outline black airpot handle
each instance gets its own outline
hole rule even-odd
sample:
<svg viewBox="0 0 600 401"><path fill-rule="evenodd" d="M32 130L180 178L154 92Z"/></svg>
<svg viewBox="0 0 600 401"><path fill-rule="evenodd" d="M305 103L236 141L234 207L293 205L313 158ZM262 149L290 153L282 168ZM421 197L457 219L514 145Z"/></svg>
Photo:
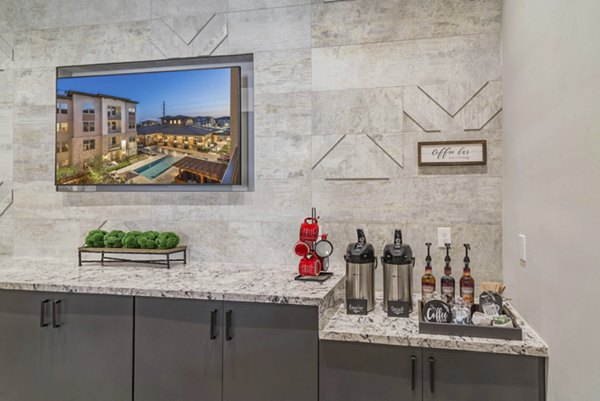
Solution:
<svg viewBox="0 0 600 401"><path fill-rule="evenodd" d="M401 248L402 244L402 233L400 229L396 229L395 231L394 240L394 248L398 249Z"/></svg>
<svg viewBox="0 0 600 401"><path fill-rule="evenodd" d="M361 229L357 229L357 242L354 247L354 249L361 249L365 246L366 242L366 237L364 231Z"/></svg>

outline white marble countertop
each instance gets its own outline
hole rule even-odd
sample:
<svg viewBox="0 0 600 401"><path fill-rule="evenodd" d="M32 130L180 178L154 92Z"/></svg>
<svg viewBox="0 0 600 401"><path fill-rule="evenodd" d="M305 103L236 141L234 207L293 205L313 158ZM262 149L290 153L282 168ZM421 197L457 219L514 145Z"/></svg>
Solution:
<svg viewBox="0 0 600 401"><path fill-rule="evenodd" d="M420 334L416 306L408 318L389 318L384 310L379 296L375 309L367 315L359 316L346 314L344 305L337 306L335 313L330 315L329 319L324 325L319 335L322 340L346 341L368 343L404 346L459 350L544 357L548 357L548 346L539 336L525 321L508 302L507 305L515 316L523 331L523 340L521 341L427 334Z"/></svg>
<svg viewBox="0 0 600 401"><path fill-rule="evenodd" d="M209 264L191 263L187 265L174 264L170 270L160 266L126 265L111 264L104 266L93 264L86 264L82 267L77 266L77 261L68 259L0 257L0 289L121 295L219 300L316 306L324 313L339 303L343 284L344 273L342 268L332 267L333 276L323 283L295 281L296 266L260 266L233 264Z"/></svg>

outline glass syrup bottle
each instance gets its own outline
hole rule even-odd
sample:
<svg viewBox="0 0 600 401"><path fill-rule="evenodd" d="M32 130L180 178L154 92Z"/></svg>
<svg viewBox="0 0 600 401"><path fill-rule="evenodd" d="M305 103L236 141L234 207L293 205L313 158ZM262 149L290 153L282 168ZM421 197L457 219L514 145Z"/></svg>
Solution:
<svg viewBox="0 0 600 401"><path fill-rule="evenodd" d="M426 260L425 273L422 277L421 283L422 289L422 298L423 304L433 299L434 294L436 286L436 280L432 272L431 260L430 251L431 243L426 243L427 249L427 255L425 259Z"/></svg>
<svg viewBox="0 0 600 401"><path fill-rule="evenodd" d="M455 280L451 274L451 267L450 265L451 259L449 255L449 252L451 244L447 243L445 244L446 250L445 264L444 271L444 275L441 279L441 297L443 301L449 304L453 303L455 295Z"/></svg>
<svg viewBox="0 0 600 401"><path fill-rule="evenodd" d="M470 249L470 244L464 244L465 250L465 256L463 260L465 264L463 271L463 275L460 280L460 295L464 302L466 306L471 307L474 302L474 295L475 283L473 278L471 275L471 271L469 266L470 260L468 253Z"/></svg>

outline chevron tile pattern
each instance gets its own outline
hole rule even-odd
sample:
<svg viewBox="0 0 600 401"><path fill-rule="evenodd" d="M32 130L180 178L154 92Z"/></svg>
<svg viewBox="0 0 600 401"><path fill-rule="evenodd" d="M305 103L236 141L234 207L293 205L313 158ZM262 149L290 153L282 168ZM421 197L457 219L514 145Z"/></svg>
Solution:
<svg viewBox="0 0 600 401"><path fill-rule="evenodd" d="M221 46L228 36L228 32L227 15L222 13L210 13L190 16L167 17L156 19L151 21L151 43L160 56L166 58L200 56L212 55Z"/></svg>
<svg viewBox="0 0 600 401"><path fill-rule="evenodd" d="M464 84L417 86L405 88L404 97L404 115L421 130L425 132L441 132L450 130L479 131L489 125L500 113L502 109L502 90L500 81L492 81L483 83L468 83Z"/></svg>

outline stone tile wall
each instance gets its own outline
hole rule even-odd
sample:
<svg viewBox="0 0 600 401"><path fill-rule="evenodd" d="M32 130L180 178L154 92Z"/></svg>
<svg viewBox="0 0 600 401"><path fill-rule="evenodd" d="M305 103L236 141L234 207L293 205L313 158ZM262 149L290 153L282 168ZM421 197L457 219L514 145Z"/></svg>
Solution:
<svg viewBox="0 0 600 401"><path fill-rule="evenodd" d="M436 242L436 227L452 226L454 244L471 243L474 276L479 280L497 280L502 278L502 172L500 0L351 0L345 1L303 0L108 0L100 3L87 0L2 0L0 14L0 179L14 190L14 204L0 220L0 254L43 256L73 256L86 231L107 220L142 229L176 230L182 233L195 261L217 261L296 264L292 250L300 221L315 205L336 247L335 263L341 263L346 244L354 239L356 227L362 227L379 250L391 239L394 227L400 227L419 258L415 277L420 277L425 241ZM255 53L256 192L250 193L125 193L77 194L56 193L53 185L55 67L63 65L136 61L175 57ZM423 140L487 139L490 159L487 167L418 168L416 143ZM434 251L436 273L441 274L443 251ZM461 264L462 251L454 251L456 273Z"/></svg>

